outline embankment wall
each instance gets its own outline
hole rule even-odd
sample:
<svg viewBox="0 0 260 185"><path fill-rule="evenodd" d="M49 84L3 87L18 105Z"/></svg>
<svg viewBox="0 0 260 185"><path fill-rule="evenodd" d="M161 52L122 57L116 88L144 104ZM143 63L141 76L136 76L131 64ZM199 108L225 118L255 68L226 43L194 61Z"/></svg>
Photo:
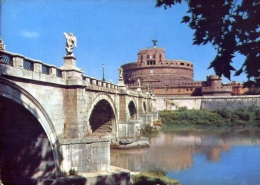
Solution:
<svg viewBox="0 0 260 185"><path fill-rule="evenodd" d="M219 96L209 97L211 96L205 97L206 96L200 97L157 97L156 100L156 106L157 110L175 110L181 107L185 107L185 106L189 109L194 109L198 110L203 109L210 110L228 108L226 109L231 109L247 107L253 106L256 107L260 107L260 96L258 95L253 95L251 96Z"/></svg>

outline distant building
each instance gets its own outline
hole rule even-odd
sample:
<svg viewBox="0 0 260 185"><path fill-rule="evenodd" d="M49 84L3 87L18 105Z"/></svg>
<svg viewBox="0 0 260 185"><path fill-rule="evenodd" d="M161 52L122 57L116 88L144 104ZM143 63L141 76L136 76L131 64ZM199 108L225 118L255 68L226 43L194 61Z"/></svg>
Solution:
<svg viewBox="0 0 260 185"><path fill-rule="evenodd" d="M157 48L155 40L153 40L154 45L153 48L148 48L140 50L137 56L137 60L138 61L122 65L124 82L131 90L139 88L144 92L148 91L153 94L157 96L228 96L236 93L233 93L233 87L237 87L230 85L225 85L221 83L221 79L217 76L212 75L207 77L206 81L193 81L194 72L193 63L188 61L180 60L166 59L165 54L164 48Z"/></svg>
<svg viewBox="0 0 260 185"><path fill-rule="evenodd" d="M232 81L234 82L232 82L226 85L233 87L232 88L232 95L242 95L246 92L250 90L249 88L243 88L243 84L238 82Z"/></svg>
<svg viewBox="0 0 260 185"><path fill-rule="evenodd" d="M201 95L206 96L230 96L232 93L232 87L230 86L223 85L221 82L221 78L215 75L209 75L211 76L207 76L207 80L201 88Z"/></svg>

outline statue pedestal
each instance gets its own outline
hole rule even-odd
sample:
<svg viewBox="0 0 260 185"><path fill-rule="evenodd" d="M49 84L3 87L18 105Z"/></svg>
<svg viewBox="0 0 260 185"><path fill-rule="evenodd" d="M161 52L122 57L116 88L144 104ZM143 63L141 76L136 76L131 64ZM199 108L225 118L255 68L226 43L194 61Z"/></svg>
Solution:
<svg viewBox="0 0 260 185"><path fill-rule="evenodd" d="M136 91L138 92L142 92L141 88L139 86Z"/></svg>
<svg viewBox="0 0 260 185"><path fill-rule="evenodd" d="M60 69L65 72L65 78L73 78L82 79L82 74L83 74L82 70L81 70L77 67L76 66L76 58L73 56L70 55L62 57L64 58L64 64Z"/></svg>
<svg viewBox="0 0 260 185"><path fill-rule="evenodd" d="M62 57L64 58L64 65L60 68L63 69L72 69L81 71L80 69L76 67L76 58L73 56L70 55Z"/></svg>
<svg viewBox="0 0 260 185"><path fill-rule="evenodd" d="M124 83L124 79L123 78L119 78L118 81L118 89L122 90L126 90L126 85Z"/></svg>

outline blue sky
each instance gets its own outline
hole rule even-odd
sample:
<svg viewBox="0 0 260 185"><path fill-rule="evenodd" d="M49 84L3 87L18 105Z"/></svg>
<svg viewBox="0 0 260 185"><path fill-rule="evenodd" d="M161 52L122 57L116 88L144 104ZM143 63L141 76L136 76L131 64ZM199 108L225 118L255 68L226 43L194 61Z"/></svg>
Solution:
<svg viewBox="0 0 260 185"><path fill-rule="evenodd" d="M117 83L118 77L118 67L123 64L137 61L137 54L141 48L153 47L152 41L155 37L158 41L157 46L165 48L167 59L178 59L190 61L194 64L194 80L197 81L205 80L207 75L215 74L213 70L207 70L208 66L215 56L216 52L211 45L202 46L192 45L192 39L193 31L185 24L180 23L182 17L188 9L186 4L178 5L166 10L163 8L155 8L156 0L2 0L2 37L7 51L21 54L27 57L60 67L63 65L63 56L65 56L65 39L63 32L67 33L72 32L77 38L77 48L74 48L74 54L77 59L77 67L82 68L85 75L97 78L102 80L102 64L105 64L105 79ZM237 56L233 63L235 68L239 68L243 61L243 57ZM231 81L236 81L241 82L246 81L245 75L237 77L232 77ZM223 78L223 82L229 82L227 78Z"/></svg>

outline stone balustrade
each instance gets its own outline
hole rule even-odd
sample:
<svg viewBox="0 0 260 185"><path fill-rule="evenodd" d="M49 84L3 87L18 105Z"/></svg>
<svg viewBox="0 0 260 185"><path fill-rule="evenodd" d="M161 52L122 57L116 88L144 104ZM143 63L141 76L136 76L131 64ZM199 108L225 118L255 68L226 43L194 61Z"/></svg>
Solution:
<svg viewBox="0 0 260 185"><path fill-rule="evenodd" d="M97 91L103 91L111 93L125 93L131 96L136 96L148 97L148 95L138 92L131 90L119 90L118 85L111 82L102 81L102 80L87 76L83 75L83 72L74 70L69 73L73 73L73 72L81 74L80 78L77 80L70 79L72 75L68 75L68 69L63 69L53 65L47 64L41 61L32 59L19 54L4 51L0 51L1 56L2 54L2 59L0 67L1 70L6 72L8 71L7 75L30 79L49 83L53 83L62 85L66 85L66 79L70 80L69 85L84 85L87 89ZM8 70L3 69L4 65Z"/></svg>
<svg viewBox="0 0 260 185"><path fill-rule="evenodd" d="M54 77L66 79L66 75L63 74L65 70L61 69L56 66L44 63L42 61L36 60L31 59L18 54L8 52L4 51L0 51L0 53L2 56L2 60L0 64L5 64L3 65L14 67L12 68L20 69L33 72L40 73L45 75L49 75ZM86 83L82 83L87 86L91 86L93 90L94 89L101 89L97 87L102 87L106 90L110 92L113 91L117 91L118 87L117 85L110 82L106 82L98 79L82 75L82 80Z"/></svg>
<svg viewBox="0 0 260 185"><path fill-rule="evenodd" d="M17 54L4 51L0 51L1 55L2 55L2 59L1 63L16 68L25 69L23 70L38 72L48 75L53 75L57 77L62 78L62 71L57 67L52 65L46 64L38 60L34 60L29 58L27 58L22 55Z"/></svg>

